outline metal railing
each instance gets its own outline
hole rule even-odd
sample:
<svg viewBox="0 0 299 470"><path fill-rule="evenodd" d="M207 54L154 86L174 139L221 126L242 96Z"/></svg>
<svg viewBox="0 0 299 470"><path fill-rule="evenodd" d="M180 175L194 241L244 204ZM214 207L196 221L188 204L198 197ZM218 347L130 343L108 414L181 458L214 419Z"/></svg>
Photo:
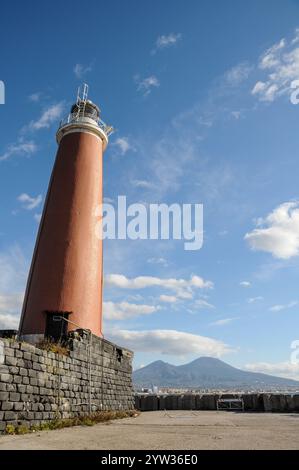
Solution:
<svg viewBox="0 0 299 470"><path fill-rule="evenodd" d="M114 131L113 127L108 125L98 117L95 113L81 112L77 112L75 113L71 113L65 118L60 121L60 123L59 128L63 127L74 122L79 122L81 118L86 118L91 119L100 127L107 136L111 135Z"/></svg>
<svg viewBox="0 0 299 470"><path fill-rule="evenodd" d="M244 411L244 400L241 398L232 398L230 399L218 399L217 402L217 410L228 410L235 411Z"/></svg>

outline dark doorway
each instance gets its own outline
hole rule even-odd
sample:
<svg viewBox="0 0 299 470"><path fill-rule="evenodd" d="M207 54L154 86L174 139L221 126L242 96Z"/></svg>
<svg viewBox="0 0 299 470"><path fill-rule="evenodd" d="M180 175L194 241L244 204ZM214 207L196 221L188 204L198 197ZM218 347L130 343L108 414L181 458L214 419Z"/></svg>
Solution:
<svg viewBox="0 0 299 470"><path fill-rule="evenodd" d="M61 341L65 339L67 334L67 322L70 312L61 312L45 311L47 317L46 324L45 337L50 340L57 342Z"/></svg>

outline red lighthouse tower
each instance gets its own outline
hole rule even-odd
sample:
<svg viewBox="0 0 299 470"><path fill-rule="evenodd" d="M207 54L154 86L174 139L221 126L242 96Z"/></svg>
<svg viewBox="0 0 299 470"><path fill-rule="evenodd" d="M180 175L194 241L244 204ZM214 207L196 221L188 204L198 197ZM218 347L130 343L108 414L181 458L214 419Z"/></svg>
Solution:
<svg viewBox="0 0 299 470"><path fill-rule="evenodd" d="M108 136L113 130L100 119L100 109L91 101L87 99L88 88L85 84L82 93L78 92L77 102L72 106L70 114L60 125L56 137L59 146L49 186L35 247L27 284L19 330L20 337L35 342L42 336L55 336L58 324L68 330L78 327L88 329L95 335L102 336L102 289L103 257L102 240L97 237L95 215L97 207L102 203L103 181L103 153L108 143ZM62 315L68 322L56 321Z"/></svg>

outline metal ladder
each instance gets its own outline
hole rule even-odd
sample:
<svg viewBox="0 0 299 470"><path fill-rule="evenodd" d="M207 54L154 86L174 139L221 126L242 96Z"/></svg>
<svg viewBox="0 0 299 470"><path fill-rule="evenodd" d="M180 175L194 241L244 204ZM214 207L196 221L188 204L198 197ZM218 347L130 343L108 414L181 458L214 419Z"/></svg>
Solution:
<svg viewBox="0 0 299 470"><path fill-rule="evenodd" d="M89 87L88 86L85 82L83 85L78 87L77 98L77 102L76 102L78 109L76 117L79 118L80 116L84 116L85 110L88 94Z"/></svg>

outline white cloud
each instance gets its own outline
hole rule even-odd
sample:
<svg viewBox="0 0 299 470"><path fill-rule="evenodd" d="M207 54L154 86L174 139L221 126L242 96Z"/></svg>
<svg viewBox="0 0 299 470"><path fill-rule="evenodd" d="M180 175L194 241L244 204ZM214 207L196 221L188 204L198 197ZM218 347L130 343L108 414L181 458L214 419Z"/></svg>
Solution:
<svg viewBox="0 0 299 470"><path fill-rule="evenodd" d="M22 305L24 289L27 275L27 264L20 249L16 246L5 252L0 253L0 329L14 329L18 327L20 313Z"/></svg>
<svg viewBox="0 0 299 470"><path fill-rule="evenodd" d="M168 133L153 143L143 156L148 159L149 169L149 181L156 183L156 194L163 194L177 190L180 186L185 174L186 169L195 157L196 140L189 139L186 130L185 122L176 133L174 128ZM175 134L178 138L173 138ZM192 121L193 115L190 119Z"/></svg>
<svg viewBox="0 0 299 470"><path fill-rule="evenodd" d="M9 145L6 150L1 156L0 154L0 161L4 161L7 160L16 155L20 155L29 156L36 152L37 150L37 146L34 141L30 140L31 141L24 141L23 139L19 139L17 142Z"/></svg>
<svg viewBox="0 0 299 470"><path fill-rule="evenodd" d="M203 299L199 299L197 300L196 300L195 304L198 308L203 309L211 309L215 308L215 306Z"/></svg>
<svg viewBox="0 0 299 470"><path fill-rule="evenodd" d="M24 289L27 276L28 265L21 250L18 246L14 246L6 252L0 252L0 295L13 294L16 292L22 292Z"/></svg>
<svg viewBox="0 0 299 470"><path fill-rule="evenodd" d="M153 88L156 88L160 86L159 80L156 76L152 75L148 77L141 79L139 75L135 75L134 79L137 84L137 90L141 92L144 96L146 96L150 94Z"/></svg>
<svg viewBox="0 0 299 470"><path fill-rule="evenodd" d="M299 202L286 202L277 207L264 219L260 219L256 222L257 228L245 235L244 239L248 242L251 249L257 251L263 251L271 253L273 257L281 259L289 259L299 254Z"/></svg>
<svg viewBox="0 0 299 470"><path fill-rule="evenodd" d="M137 304L129 303L124 301L119 303L115 303L111 301L108 301L103 303L104 318L107 320L121 320L134 317L139 317L139 316L151 314L159 310L159 307L148 305Z"/></svg>
<svg viewBox="0 0 299 470"><path fill-rule="evenodd" d="M294 36L292 40L291 44L295 44L299 42L299 28L296 28L294 34Z"/></svg>
<svg viewBox="0 0 299 470"><path fill-rule="evenodd" d="M210 281L206 281L202 278L198 276L194 275L190 278L189 284L194 287L202 289L203 288L213 288L213 283Z"/></svg>
<svg viewBox="0 0 299 470"><path fill-rule="evenodd" d="M258 297L253 297L248 299L247 302L250 304L258 302L263 300L265 299L261 296L256 296Z"/></svg>
<svg viewBox="0 0 299 470"><path fill-rule="evenodd" d="M221 341L210 338L175 330L154 330L140 331L118 330L112 330L109 334L109 339L130 349L140 352L148 352L178 356L191 355L204 355L218 357L233 351L230 347Z"/></svg>
<svg viewBox="0 0 299 470"><path fill-rule="evenodd" d="M20 131L20 136L17 141L7 146L7 148L4 153L0 157L0 162L9 159L15 155L20 155L29 156L36 152L38 148L36 144L33 140L25 140L24 135L30 131L36 131L45 128L49 128L52 123L58 119L61 115L63 111L64 107L64 103L60 102L51 106L42 113L39 119L35 120L36 121L32 120L29 124L24 126ZM31 95L31 101L32 100L37 100L37 96L34 98L32 98L35 95Z"/></svg>
<svg viewBox="0 0 299 470"><path fill-rule="evenodd" d="M280 304L272 306L269 310L273 312L279 312L283 310L290 309L298 305L299 303L298 301L292 301L286 304Z"/></svg>
<svg viewBox="0 0 299 470"><path fill-rule="evenodd" d="M232 318L227 318L218 320L209 324L212 326L224 326L231 323L232 322L239 319L239 317L234 317Z"/></svg>
<svg viewBox="0 0 299 470"><path fill-rule="evenodd" d="M253 89L252 88L252 93L253 95L264 92L265 91L267 87L265 83L260 81L258 81L255 85Z"/></svg>
<svg viewBox="0 0 299 470"><path fill-rule="evenodd" d="M281 51L285 48L286 44L287 44L285 39L282 39L282 40L272 46L262 54L259 65L261 69L270 69L276 66L280 65L281 59Z"/></svg>
<svg viewBox="0 0 299 470"><path fill-rule="evenodd" d="M154 183L146 180L134 179L135 180L131 180L131 185L138 188L150 189L154 189L156 187Z"/></svg>
<svg viewBox="0 0 299 470"><path fill-rule="evenodd" d="M142 296L139 294L132 294L127 296L126 295L126 300L132 302L130 301L137 302L135 301L140 302L144 300L143 296Z"/></svg>
<svg viewBox="0 0 299 470"><path fill-rule="evenodd" d="M155 44L155 49L151 52L154 53L158 50L159 50L171 47L176 45L178 41L182 39L182 34L180 33L171 33L167 35L162 35L158 37Z"/></svg>
<svg viewBox="0 0 299 470"><path fill-rule="evenodd" d="M266 101L273 102L276 97L279 88L277 84L272 84L268 86L267 84L260 82L258 82L253 89L252 92L253 95L259 93L261 94L261 99L262 101Z"/></svg>
<svg viewBox="0 0 299 470"><path fill-rule="evenodd" d="M239 120L241 118L242 114L242 112L240 111L232 111L231 113L232 117L233 117L237 120Z"/></svg>
<svg viewBox="0 0 299 470"><path fill-rule="evenodd" d="M251 287L251 283L248 281L242 281L241 283L240 281L240 286L246 288L247 288Z"/></svg>
<svg viewBox="0 0 299 470"><path fill-rule="evenodd" d="M17 200L22 203L22 207L27 210L32 210L36 208L41 204L42 200L42 196L41 194L36 197L32 197L25 193L23 193L18 196Z"/></svg>
<svg viewBox="0 0 299 470"><path fill-rule="evenodd" d="M185 289L178 289L176 293L178 298L187 300L190 299L190 300L193 299L193 291L189 288Z"/></svg>
<svg viewBox="0 0 299 470"><path fill-rule="evenodd" d="M246 62L239 64L227 71L225 76L227 84L231 86L237 86L239 85L246 80L247 80L252 70L252 66Z"/></svg>
<svg viewBox="0 0 299 470"><path fill-rule="evenodd" d="M171 278L165 279L157 277L145 276L141 276L130 279L123 275L119 274L111 274L105 276L105 280L106 286L115 287L125 289L142 289L157 286L175 291L177 297L187 299L193 297L193 289L202 289L206 288L209 289L213 288L213 283L210 281L206 281L202 278L194 275L190 277L190 280Z"/></svg>
<svg viewBox="0 0 299 470"><path fill-rule="evenodd" d="M60 102L52 105L43 112L39 119L30 122L29 126L25 126L24 130L35 130L33 131L39 130L45 128L49 128L51 124L60 118L64 109L64 102Z"/></svg>
<svg viewBox="0 0 299 470"><path fill-rule="evenodd" d="M112 204L116 201L112 198L108 197L104 197L103 199L104 203L111 204Z"/></svg>
<svg viewBox="0 0 299 470"><path fill-rule="evenodd" d="M146 180L154 183L155 196L160 199L166 194L178 191L180 187L188 184L188 190L198 194L198 190L208 198L213 199L219 198L234 185L235 171L228 163L214 165L210 159L199 158L202 152L201 143L215 122L223 118L227 120L228 112L233 111L230 101L227 107L222 104L235 95L236 89L230 86L223 77L210 89L206 100L196 103L191 107L175 116L160 134L159 138L150 141L146 138L141 140L138 149L143 160L146 164L147 176ZM132 181L131 170L127 177Z"/></svg>
<svg viewBox="0 0 299 470"><path fill-rule="evenodd" d="M34 215L34 219L38 224L41 220L42 215L41 213L37 213L35 214Z"/></svg>
<svg viewBox="0 0 299 470"><path fill-rule="evenodd" d="M133 145L131 143L128 137L120 137L115 140L112 145L116 147L117 147L118 152L122 155L124 155L130 150L135 151L135 149Z"/></svg>
<svg viewBox="0 0 299 470"><path fill-rule="evenodd" d="M271 102L283 94L292 92L291 87L291 82L299 77L299 48L296 46L298 42L298 30L296 30L294 38L288 43L284 38L272 46L262 54L259 60L259 69L266 73L265 79L257 81L252 90L252 94L257 96L262 101L266 101Z"/></svg>
<svg viewBox="0 0 299 470"><path fill-rule="evenodd" d="M160 300L161 301L167 303L176 303L178 299L176 298L178 297L174 296L162 294L162 296L161 294L159 298Z"/></svg>
<svg viewBox="0 0 299 470"><path fill-rule="evenodd" d="M74 66L73 71L75 75L78 79L82 79L85 75L93 70L93 66L94 65L90 64L86 66L82 64L78 63Z"/></svg>
<svg viewBox="0 0 299 470"><path fill-rule="evenodd" d="M166 259L162 257L158 257L158 258L153 257L148 259L147 258L147 262L150 264L156 264L161 265L166 267L167 265L168 267L168 263Z"/></svg>
<svg viewBox="0 0 299 470"><path fill-rule="evenodd" d="M295 380L299 380L299 364L293 364L290 362L270 363L263 362L259 363L255 363L247 364L244 368L252 372L259 372L277 376L291 379Z"/></svg>
<svg viewBox="0 0 299 470"><path fill-rule="evenodd" d="M42 94L43 93L37 92L35 93L34 93L30 95L29 95L28 99L30 100L28 101L35 102L39 102L41 98Z"/></svg>
<svg viewBox="0 0 299 470"><path fill-rule="evenodd" d="M23 293L15 293L13 294L0 294L0 313L7 314L12 314L19 313L21 309L23 300Z"/></svg>
<svg viewBox="0 0 299 470"><path fill-rule="evenodd" d="M18 328L19 323L19 319L17 316L9 314L5 314L0 312L0 329L13 329L17 330Z"/></svg>

